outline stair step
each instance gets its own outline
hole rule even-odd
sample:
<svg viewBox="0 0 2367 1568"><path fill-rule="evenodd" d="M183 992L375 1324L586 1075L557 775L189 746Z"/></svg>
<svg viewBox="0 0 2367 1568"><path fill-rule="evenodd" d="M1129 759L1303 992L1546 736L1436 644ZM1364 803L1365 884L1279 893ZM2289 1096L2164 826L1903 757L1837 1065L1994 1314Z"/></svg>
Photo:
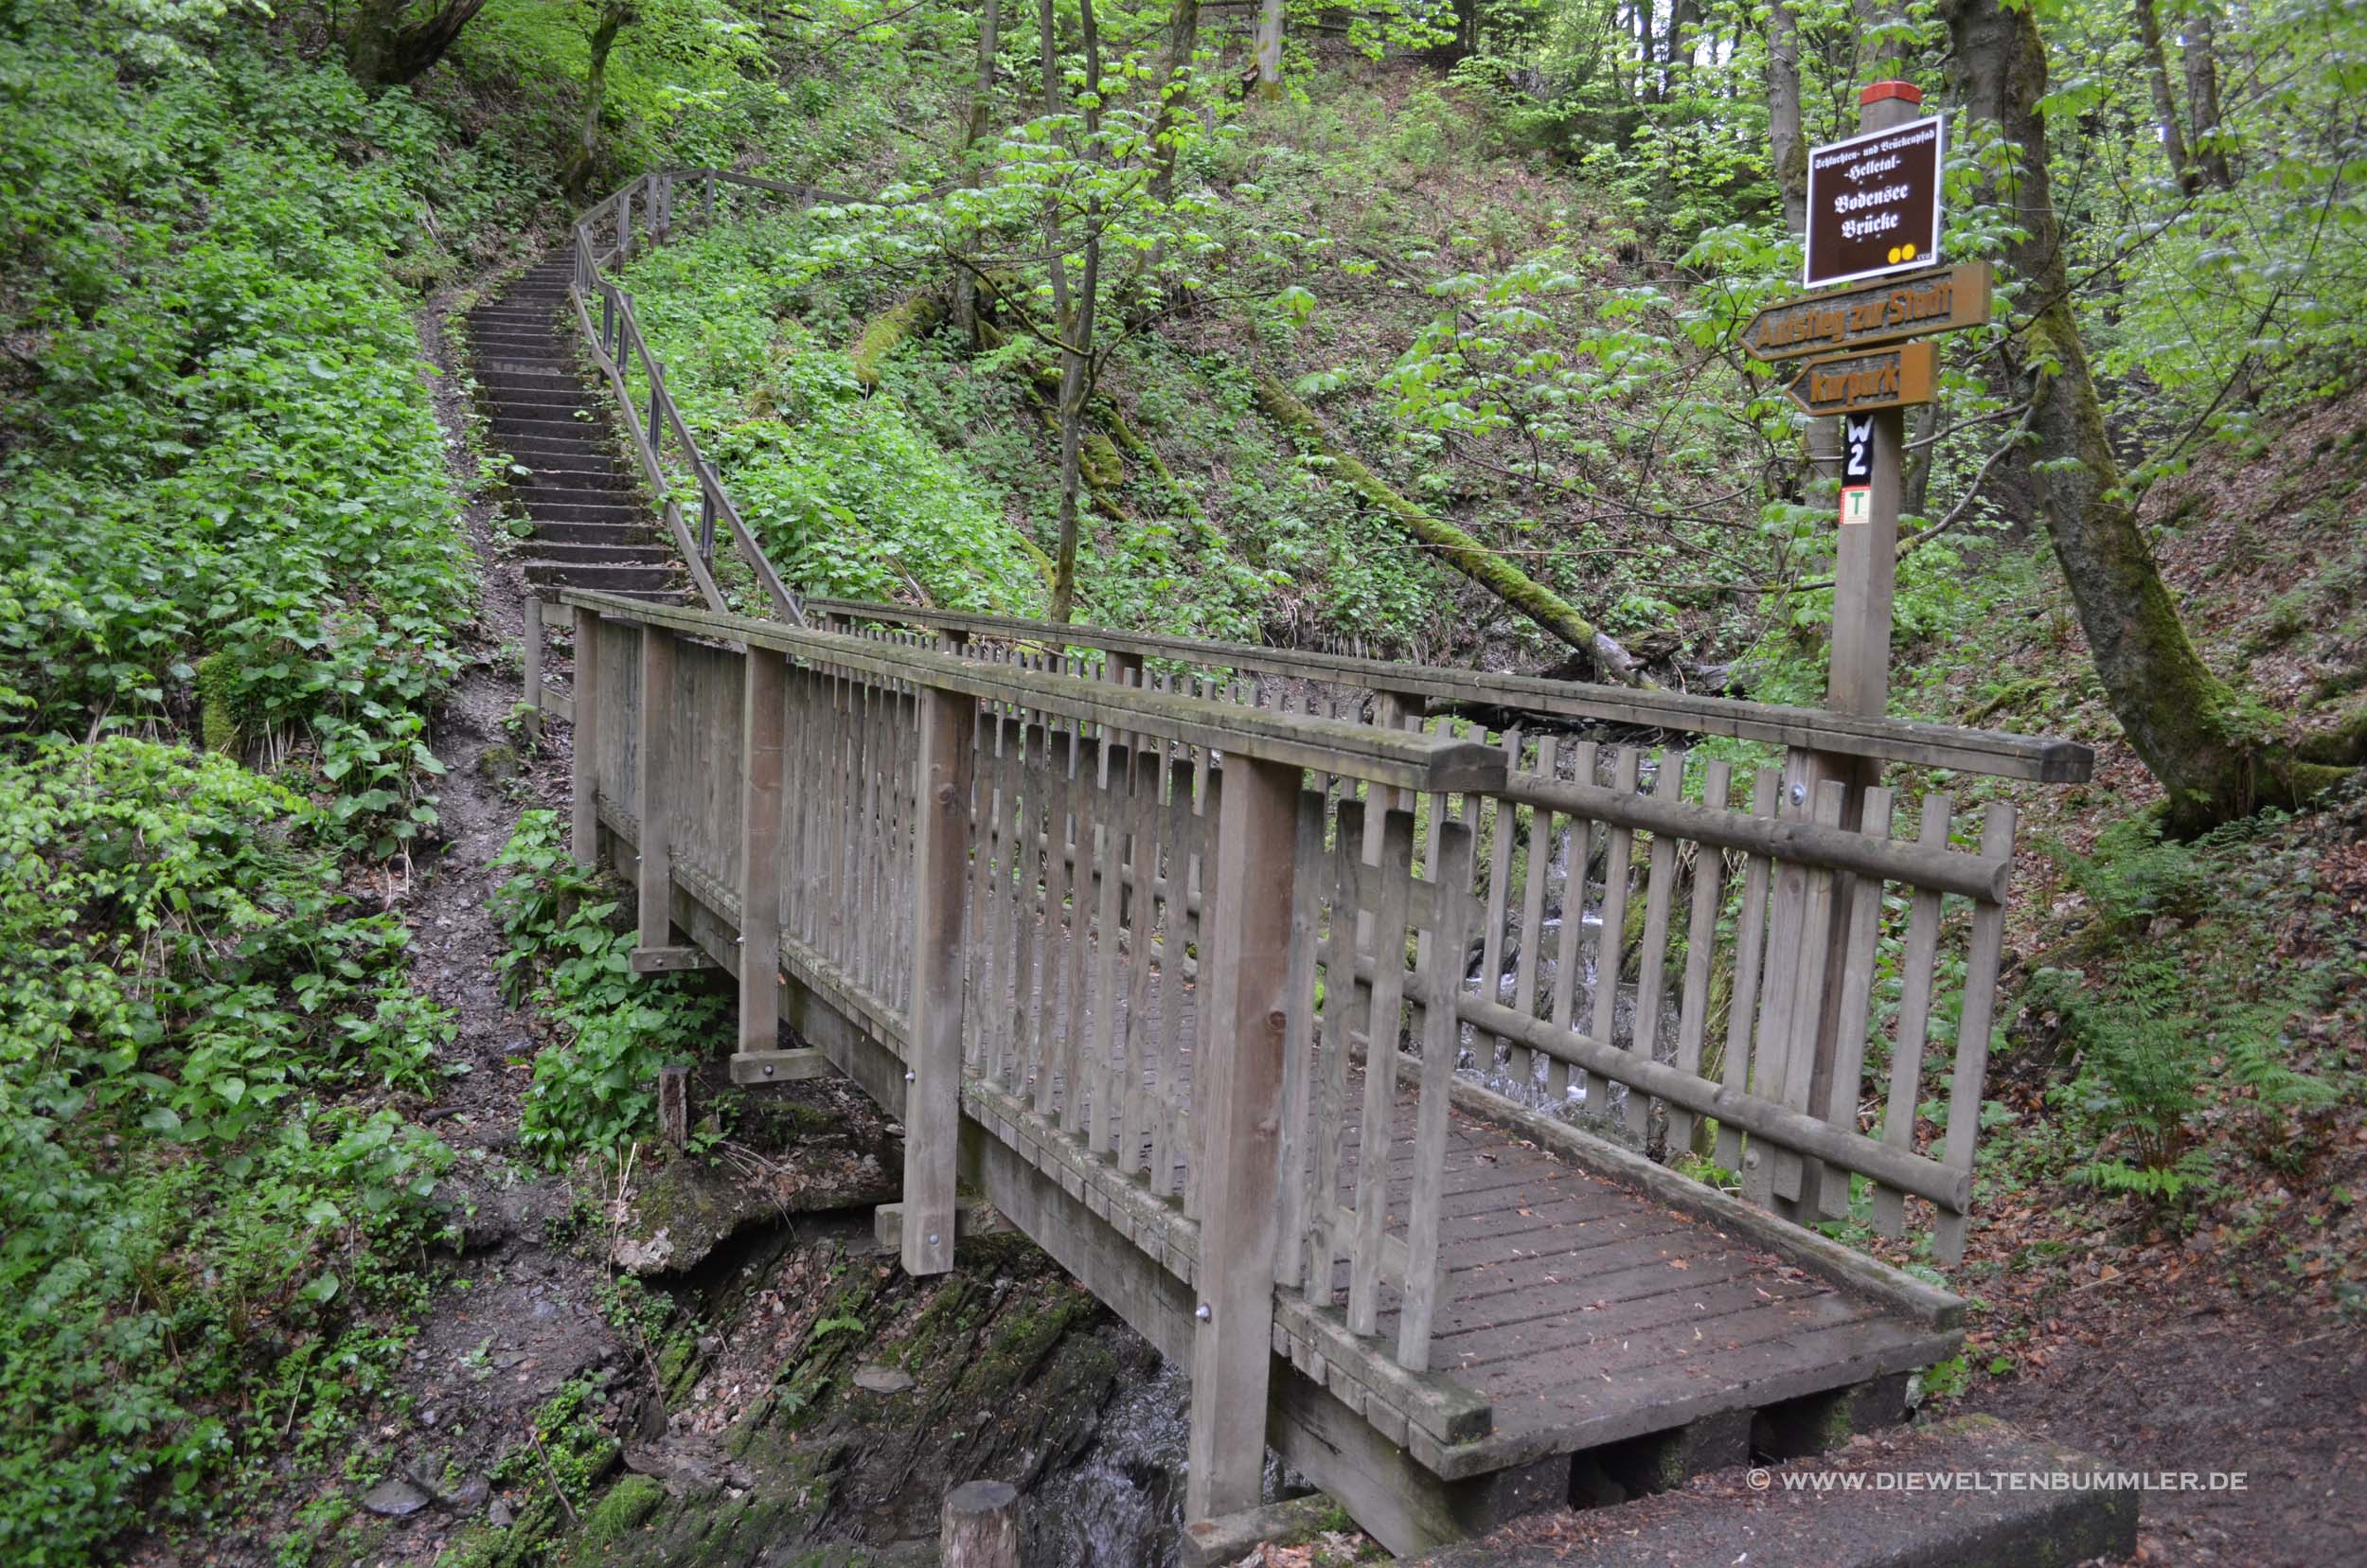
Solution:
<svg viewBox="0 0 2367 1568"><path fill-rule="evenodd" d="M571 398L543 393L526 393L512 389L502 389L489 401L493 418L583 423L576 418L578 411L597 417L600 410L588 394L579 393Z"/></svg>
<svg viewBox="0 0 2367 1568"><path fill-rule="evenodd" d="M565 487L530 487L520 493L529 514L558 520L595 522L613 520L602 514L621 509L632 512L639 520L648 521L656 515L636 491L628 488ZM578 517L566 517L561 508L574 508L595 514Z"/></svg>
<svg viewBox="0 0 2367 1568"><path fill-rule="evenodd" d="M520 479L527 487L546 489L591 490L620 489L641 493L637 474L615 458L606 445L589 444L566 450L509 450L510 457L530 472Z"/></svg>
<svg viewBox="0 0 2367 1568"><path fill-rule="evenodd" d="M657 543L657 534L654 526L621 523L546 521L537 519L532 538L538 543L598 545Z"/></svg>
<svg viewBox="0 0 2367 1568"><path fill-rule="evenodd" d="M510 432L524 436L538 436L550 439L566 439L566 433L577 431L601 432L602 427L594 420L536 417L539 412L518 415L497 410L492 417L491 425L495 432Z"/></svg>
<svg viewBox="0 0 2367 1568"><path fill-rule="evenodd" d="M530 369L489 368L479 371L476 378L481 385L497 390L505 395L514 392L531 396L543 393L582 393L587 390L582 381L573 370L551 365Z"/></svg>
<svg viewBox="0 0 2367 1568"><path fill-rule="evenodd" d="M526 514L538 526L548 524L574 524L617 526L649 526L655 520L648 506L626 503L580 503L542 501L529 494L525 506Z"/></svg>
<svg viewBox="0 0 2367 1568"><path fill-rule="evenodd" d="M600 488L611 481L630 483L633 472L623 464L605 441L561 443L532 437L505 443L504 450L520 464L534 472L533 483L558 483L556 474L576 473L587 475L585 483L563 488Z"/></svg>
<svg viewBox="0 0 2367 1568"><path fill-rule="evenodd" d="M579 543L549 540L538 537L526 542L522 551L527 565L668 565L672 560L671 549L653 543Z"/></svg>
<svg viewBox="0 0 2367 1568"><path fill-rule="evenodd" d="M555 565L528 561L524 570L529 583L600 591L630 592L636 590L672 591L678 584L679 571L669 566Z"/></svg>

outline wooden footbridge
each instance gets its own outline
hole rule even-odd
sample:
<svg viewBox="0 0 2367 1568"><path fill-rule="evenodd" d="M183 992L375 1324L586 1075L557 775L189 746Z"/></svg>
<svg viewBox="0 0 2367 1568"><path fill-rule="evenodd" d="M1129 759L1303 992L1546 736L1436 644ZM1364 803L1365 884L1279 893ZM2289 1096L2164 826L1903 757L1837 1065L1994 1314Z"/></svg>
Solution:
<svg viewBox="0 0 2367 1568"><path fill-rule="evenodd" d="M1513 1513L1829 1441L1960 1344L1960 1300L1806 1228L1850 1216L1952 1263L1963 1246L2014 842L2014 811L1883 788L1886 765L2038 781L2085 777L2088 753L2065 742L1703 698L780 595L792 619L763 619L564 589L566 688L529 638L529 690L573 727L574 848L636 884L643 970L718 966L738 978L737 1081L845 1074L906 1126L901 1261L917 1274L952 1266L964 1187L987 1200L1193 1377L1187 1510L1202 1520L1257 1506L1269 1444L1398 1553L1486 1529ZM602 252L579 230L579 319L600 309ZM1735 767L1736 740L1787 747L1783 766ZM1717 1167L1738 1192L1680 1174Z"/></svg>

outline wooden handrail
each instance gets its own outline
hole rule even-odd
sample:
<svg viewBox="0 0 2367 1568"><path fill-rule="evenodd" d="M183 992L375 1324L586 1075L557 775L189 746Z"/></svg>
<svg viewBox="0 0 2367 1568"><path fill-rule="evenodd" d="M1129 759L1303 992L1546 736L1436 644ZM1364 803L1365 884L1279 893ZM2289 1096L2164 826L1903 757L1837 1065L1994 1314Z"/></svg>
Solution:
<svg viewBox="0 0 2367 1568"><path fill-rule="evenodd" d="M1211 667L1296 676L1420 699L1434 711L1469 706L1732 738L2039 782L2083 782L2092 774L2093 750L2068 739L1850 715L1760 703L1480 670L1459 669L1165 634L1124 633L1097 627L817 597L805 601L810 615L910 625L971 634L1040 641Z"/></svg>
<svg viewBox="0 0 2367 1568"><path fill-rule="evenodd" d="M559 602L594 611L603 618L787 653L805 665L856 673L895 685L945 690L1179 744L1208 747L1231 756L1289 764L1422 793L1503 792L1507 778L1502 750L1468 740L1382 729L1350 722L1249 709L1201 699L988 664L922 649L867 642L769 621L571 589L560 592Z"/></svg>
<svg viewBox="0 0 2367 1568"><path fill-rule="evenodd" d="M612 383L645 478L659 502L663 520L705 601L719 612L725 602L710 570L711 531L693 537L666 472L663 457L666 431L669 426L692 470L703 512L721 517L739 553L777 612L792 624L805 624L800 598L783 580L723 487L666 384L662 366L639 328L631 294L602 275L602 268L624 248L632 193L649 191L652 204L659 189L683 174L763 187L776 185L710 170L670 170L641 176L578 216L572 234L578 262L568 290L577 323L601 373ZM652 394L647 424L629 391L625 365L637 359ZM619 226L619 245L606 252L596 250L591 227L613 214ZM590 300L596 295L613 317L615 341L613 348L592 319Z"/></svg>

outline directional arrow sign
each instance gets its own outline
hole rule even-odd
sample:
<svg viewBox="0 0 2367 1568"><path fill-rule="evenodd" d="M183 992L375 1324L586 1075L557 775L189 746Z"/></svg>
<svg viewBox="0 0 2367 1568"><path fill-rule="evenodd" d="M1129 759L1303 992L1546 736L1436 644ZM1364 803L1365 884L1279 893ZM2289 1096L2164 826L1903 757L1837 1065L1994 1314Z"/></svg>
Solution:
<svg viewBox="0 0 2367 1568"><path fill-rule="evenodd" d="M1812 362L1786 387L1787 394L1811 416L1832 416L1928 402L1931 400L1936 354L1930 341L1914 341L1892 347Z"/></svg>
<svg viewBox="0 0 2367 1568"><path fill-rule="evenodd" d="M1789 299L1763 307L1743 329L1742 347L1755 359L1771 363L1847 348L1858 348L1984 324L1990 319L1993 274L1985 262L1935 270L1824 294Z"/></svg>

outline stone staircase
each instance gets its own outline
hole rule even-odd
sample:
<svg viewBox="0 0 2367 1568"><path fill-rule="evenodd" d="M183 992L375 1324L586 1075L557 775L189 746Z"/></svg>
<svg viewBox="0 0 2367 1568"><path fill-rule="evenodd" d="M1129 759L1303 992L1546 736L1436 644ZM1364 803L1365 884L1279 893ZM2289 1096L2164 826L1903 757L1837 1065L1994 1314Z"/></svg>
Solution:
<svg viewBox="0 0 2367 1568"><path fill-rule="evenodd" d="M536 589L578 588L666 602L689 599L688 575L662 530L637 478L619 454L615 432L578 372L577 334L565 312L569 264L562 253L537 265L468 313L467 330L483 403L490 418L489 443L529 472L510 478L534 529L522 549L526 582Z"/></svg>

